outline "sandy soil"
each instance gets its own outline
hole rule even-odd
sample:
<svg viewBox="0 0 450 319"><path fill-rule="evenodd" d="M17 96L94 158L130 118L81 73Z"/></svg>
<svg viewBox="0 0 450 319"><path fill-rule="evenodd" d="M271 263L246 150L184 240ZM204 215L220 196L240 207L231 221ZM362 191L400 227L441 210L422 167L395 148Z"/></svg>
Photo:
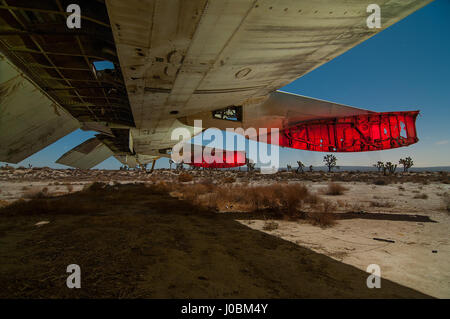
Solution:
<svg viewBox="0 0 450 319"><path fill-rule="evenodd" d="M324 196L331 200L341 202L340 211L348 210L347 206L357 206L357 210L378 214L386 213L386 219L394 215L401 220L366 219L363 215L359 218L339 221L336 226L324 229L304 223L277 220L278 228L267 232L273 235L326 255L365 271L369 264L379 264L383 277L438 298L450 298L450 215L442 209L442 197L436 194L449 190L449 185L424 185L404 184L405 191L399 191L398 186L378 186L355 183L347 186L350 190L340 196ZM264 231L265 220L242 220L242 223L254 229ZM410 215L419 215L431 219L422 221L408 220ZM372 202L391 203L392 207L372 207ZM428 199L414 199L417 190L428 195ZM372 238L392 239L395 243L377 241ZM319 189L325 185L316 184L311 186Z"/></svg>
<svg viewBox="0 0 450 319"><path fill-rule="evenodd" d="M106 212L104 207L83 211L78 215L61 213L35 216L0 216L0 285L10 287L4 290L3 297L49 296L54 297L259 297L387 297L425 296L404 288L408 287L427 295L440 298L450 298L450 215L443 205L444 194L450 192L450 184L409 182L385 185L377 185L360 182L340 182L348 188L343 195L335 196L324 195L322 190L327 186L326 177L319 181L287 180L288 183L305 183L309 189L336 203L338 213L343 216L334 227L322 228L299 221L275 220L277 228L269 231L263 229L268 221L260 217L231 213L206 213L167 196L154 194L132 199L114 192L116 205ZM97 177L83 178L79 181L70 176L57 183L41 178L14 178L10 176L0 181L0 206L47 187L48 193L66 198L77 198L81 193L66 195L80 190ZM58 280L65 278L64 263L77 259L92 265L89 279L96 284L77 294L67 291ZM382 288L377 293L365 287L366 269L369 264L380 264L382 275ZM115 277L124 283L118 291L103 282ZM132 173L119 172L123 178L115 181L125 184L133 180ZM264 184L276 181L259 178L250 179L250 183ZM136 260L136 266L129 267L121 264L121 260ZM111 258L120 260L113 268L105 265ZM128 192L133 185L121 185L119 193ZM49 224L34 227L36 222L49 220ZM377 241L372 238L389 239L395 243ZM151 179L146 173L138 178L145 181ZM99 266L108 268L105 275L99 270ZM135 278L128 283L123 276ZM96 203L106 202L97 198Z"/></svg>
<svg viewBox="0 0 450 319"><path fill-rule="evenodd" d="M307 248L245 226L234 220L232 214L221 214L200 210L187 203L157 192L153 189L135 185L120 185L104 190L77 193L50 199L39 199L10 206L0 212L0 298L42 298L114 297L127 298L141 297L160 298L331 298L423 298L428 296L388 280L383 280L382 289L368 289L366 285L367 273ZM73 263L80 265L82 273L82 289L67 289L66 284L66 266ZM39 221L50 221L46 225L36 226Z"/></svg>

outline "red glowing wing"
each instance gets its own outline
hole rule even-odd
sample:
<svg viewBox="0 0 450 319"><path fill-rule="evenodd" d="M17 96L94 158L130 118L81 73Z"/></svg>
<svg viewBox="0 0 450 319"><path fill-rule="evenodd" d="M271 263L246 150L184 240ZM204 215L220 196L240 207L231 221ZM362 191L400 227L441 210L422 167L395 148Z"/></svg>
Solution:
<svg viewBox="0 0 450 319"><path fill-rule="evenodd" d="M391 149L410 145L416 143L418 140L415 123L419 111L409 111L405 112L396 112L374 113L363 115L359 115L306 121L287 128L280 131L279 138L279 146L288 147L305 150L328 152L352 152L373 151Z"/></svg>
<svg viewBox="0 0 450 319"><path fill-rule="evenodd" d="M267 128L269 133L258 131L257 136L250 136L250 138L269 143L291 148L314 151L331 152L354 152L383 150L407 146L418 142L415 122L419 111L394 112L380 113L331 102L284 92L278 91L271 94L263 104L247 109L247 126ZM270 130L276 127L279 131L279 142Z"/></svg>

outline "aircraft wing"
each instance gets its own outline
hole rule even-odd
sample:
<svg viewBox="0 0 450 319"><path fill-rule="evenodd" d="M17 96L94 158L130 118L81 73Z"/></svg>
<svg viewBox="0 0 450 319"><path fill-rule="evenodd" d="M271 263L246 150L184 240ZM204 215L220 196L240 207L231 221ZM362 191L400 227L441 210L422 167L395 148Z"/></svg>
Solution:
<svg viewBox="0 0 450 319"><path fill-rule="evenodd" d="M243 106L249 101L262 98L338 56L390 26L430 2L429 0L383 0L376 3L381 7L382 29L368 29L366 22L369 15L366 11L372 0L324 0L320 1L300 0L248 0L192 1L110 0L106 2L119 58L121 63L136 127L157 127L159 122L232 106Z"/></svg>
<svg viewBox="0 0 450 319"><path fill-rule="evenodd" d="M3 0L0 4L0 52L36 90L31 94L44 98L49 111L53 105L59 116L38 110L38 99L30 96L25 102L16 95L14 105L20 103L27 120L22 122L18 114L5 112L2 104L0 120L15 129L0 128L0 161L17 162L48 145L78 127L99 132L99 139L119 158L139 155L158 156L158 151L175 143L167 139L174 125L188 125L194 115L209 113L208 118L220 121L220 117L235 112L237 121L222 121L231 126L262 125L267 127L277 120L282 127L299 121L302 114L307 114L311 120L323 118L319 108L302 109L308 105L321 103L298 97L292 102L292 97L278 95L276 90L331 60L426 5L430 0L380 0L382 23L381 28L369 29L366 24L368 6L372 0L323 0L319 1L297 0L166 0L135 0L77 1L81 9L82 23L81 29L67 29L66 19L69 14L58 0L25 1ZM1 98L14 98L9 90L8 79L3 76ZM349 114L350 108L334 104L332 114ZM111 61L112 68L102 69L95 66L98 61ZM270 105L277 105L278 113L270 115ZM23 86L19 90L31 91ZM355 115L362 111L355 108Z"/></svg>

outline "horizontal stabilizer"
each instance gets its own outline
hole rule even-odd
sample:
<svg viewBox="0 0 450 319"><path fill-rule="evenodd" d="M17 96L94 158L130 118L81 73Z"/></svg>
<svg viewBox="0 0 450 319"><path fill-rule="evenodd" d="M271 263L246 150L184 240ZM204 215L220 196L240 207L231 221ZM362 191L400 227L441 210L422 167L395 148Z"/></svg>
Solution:
<svg viewBox="0 0 450 319"><path fill-rule="evenodd" d="M56 163L82 169L89 169L97 165L113 155L114 154L109 148L96 138L95 137L88 140L69 151L60 157L56 162Z"/></svg>

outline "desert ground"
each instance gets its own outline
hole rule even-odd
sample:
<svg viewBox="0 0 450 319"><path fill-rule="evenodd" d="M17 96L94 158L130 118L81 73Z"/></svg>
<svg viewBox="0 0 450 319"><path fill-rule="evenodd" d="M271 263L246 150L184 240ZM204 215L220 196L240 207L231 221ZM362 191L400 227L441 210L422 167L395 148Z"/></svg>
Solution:
<svg viewBox="0 0 450 319"><path fill-rule="evenodd" d="M449 174L444 172L399 173L387 177L374 172L304 173L282 172L272 175L235 171L193 171L157 170L152 173L140 171L60 170L46 168L16 169L0 169L0 298L80 298L92 297L147 298L374 298L450 298L450 225ZM82 289L66 288L66 266L74 263L80 265L82 272ZM380 265L382 281L380 290L366 287L367 267L370 263Z"/></svg>

